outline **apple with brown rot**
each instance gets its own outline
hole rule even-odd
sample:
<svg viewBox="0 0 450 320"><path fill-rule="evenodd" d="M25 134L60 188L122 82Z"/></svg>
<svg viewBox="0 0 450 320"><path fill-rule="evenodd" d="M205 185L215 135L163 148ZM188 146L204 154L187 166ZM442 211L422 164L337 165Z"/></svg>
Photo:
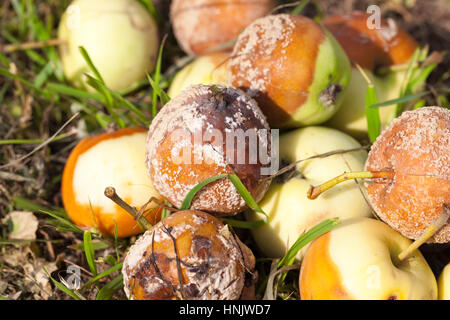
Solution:
<svg viewBox="0 0 450 320"><path fill-rule="evenodd" d="M365 100L368 83L356 65L360 66L373 84L377 93L378 100L382 102L400 97L402 84L406 75L406 68L388 69L394 66L407 65L414 52L418 47L418 43L406 32L397 26L394 20L390 19L386 20L381 19L379 28L369 28L370 15L360 11L356 11L349 14L332 16L324 19L322 23L334 36L346 52L352 64L352 73L350 82L342 102L342 106L330 120L327 124L350 134L361 138L367 135L367 124L365 108L366 104ZM379 108L380 118L382 127L386 126L395 116L396 105ZM384 69L388 71L381 72Z"/></svg>
<svg viewBox="0 0 450 320"><path fill-rule="evenodd" d="M241 33L235 46L229 62L230 84L246 91L255 97L272 128L290 128L323 123L329 119L338 109L342 104L344 92L350 79L350 63L345 53L339 44L327 30L314 21L306 17L286 14L278 14L264 17L255 21Z"/></svg>
<svg viewBox="0 0 450 320"><path fill-rule="evenodd" d="M317 187L311 187L307 195L314 200L322 193L340 182L350 179L368 179L367 186L368 199L377 215L393 228L410 239L418 239L418 244L427 240L438 243L446 243L450 241L450 226L448 222L450 197L450 110L440 107L425 107L412 111L407 111L397 118L385 129L372 146L366 165L366 171L345 173Z"/></svg>

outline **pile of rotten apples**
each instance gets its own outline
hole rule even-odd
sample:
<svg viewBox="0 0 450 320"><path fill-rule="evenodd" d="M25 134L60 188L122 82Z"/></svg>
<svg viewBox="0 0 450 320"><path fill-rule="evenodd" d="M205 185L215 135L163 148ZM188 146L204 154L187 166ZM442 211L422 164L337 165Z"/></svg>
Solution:
<svg viewBox="0 0 450 320"><path fill-rule="evenodd" d="M380 28L368 28L368 14L360 12L326 18L320 23L299 15L275 14L273 0L249 1L175 0L171 2L170 15L175 36L184 52L198 57L177 74L169 90L170 100L152 121L149 129L128 128L85 138L72 151L63 173L62 193L65 209L74 223L83 228L95 227L103 234L125 237L141 233L143 224L149 228L129 249L122 270L126 295L132 299L248 299L254 297L254 285L257 275L253 253L220 218L244 212L248 221L265 220L264 215L249 209L241 194L229 177L235 174L267 216L266 223L252 229L252 236L265 257L281 258L302 233L326 219L338 217L342 224L318 238L298 253L297 260L301 262L299 285L301 299L425 299L450 298L450 266L443 272L438 286L435 276L417 247L423 242L446 243L450 241L449 209L450 201L450 110L439 107L424 107L396 116L396 106L380 108L382 132L367 152L356 139L363 140L368 132L365 109L366 77L374 84L381 102L399 97L406 69L389 67L407 65L418 46L415 40L392 21L382 21ZM80 44L88 51L107 86L115 90L124 89L153 70L159 44L157 26L152 17L135 0L75 0L62 19L59 35L65 41L60 50L66 76L79 86L85 86L84 73L89 72L78 50ZM219 175L224 177L205 184L193 197L187 211L185 202L192 189L208 179ZM223 139L233 134L240 143L230 144ZM382 77L377 74L379 67L390 71ZM282 129L279 139L270 129ZM137 59L125 58L131 49ZM277 164L286 168L276 172ZM76 10L80 19L72 19ZM240 141L237 133L246 134Z"/></svg>

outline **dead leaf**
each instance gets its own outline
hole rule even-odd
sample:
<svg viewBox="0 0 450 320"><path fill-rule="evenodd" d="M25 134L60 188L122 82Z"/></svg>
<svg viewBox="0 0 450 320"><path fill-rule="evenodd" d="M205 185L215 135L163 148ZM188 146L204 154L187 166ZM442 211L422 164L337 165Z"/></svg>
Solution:
<svg viewBox="0 0 450 320"><path fill-rule="evenodd" d="M28 211L12 211L3 219L3 223L7 223L9 221L12 225L12 231L9 235L9 239L24 240L36 240L36 232L39 224L37 219L32 212Z"/></svg>

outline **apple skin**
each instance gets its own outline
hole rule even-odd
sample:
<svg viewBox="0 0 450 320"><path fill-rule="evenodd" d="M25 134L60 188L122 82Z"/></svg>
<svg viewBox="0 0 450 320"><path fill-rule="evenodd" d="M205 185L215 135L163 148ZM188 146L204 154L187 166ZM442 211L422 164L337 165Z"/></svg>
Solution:
<svg viewBox="0 0 450 320"><path fill-rule="evenodd" d="M108 87L113 90L122 90L127 88L137 81L145 79L146 73L152 72L155 65L159 43L158 29L155 21L142 5L135 0L74 0L66 10L61 19L58 30L58 38L66 42L60 46L60 57L65 76L77 87L85 87L90 91L95 90L87 85L84 73L92 74L79 50L79 46L83 46L86 50Z"/></svg>
<svg viewBox="0 0 450 320"><path fill-rule="evenodd" d="M330 120L326 124L326 125L345 132L355 137L360 138L367 137L368 129L367 124L365 103L366 93L368 86L366 81L358 69L352 67L351 79L346 92L343 98L342 106ZM396 99L400 96L402 82L406 73L401 71L392 73L382 77L376 76L370 71L366 69L364 71L371 80L375 87L378 99L381 102L389 100ZM395 117L396 106L394 105L379 108L381 124L382 128L386 127Z"/></svg>
<svg viewBox="0 0 450 320"><path fill-rule="evenodd" d="M282 14L265 16L256 20L239 35L229 63L230 79L230 84L254 95L257 101L267 118L272 128L294 128L320 124L330 119L342 105L343 98L350 79L351 69L350 61L342 48L330 32L309 18L294 15Z"/></svg>
<svg viewBox="0 0 450 320"><path fill-rule="evenodd" d="M194 61L187 65L178 72L172 82L168 91L168 95L171 97L175 97L177 95L183 90L191 85L200 84L209 84L228 85L228 69L227 65L229 56L229 53L220 52L198 57Z"/></svg>
<svg viewBox="0 0 450 320"><path fill-rule="evenodd" d="M438 294L439 300L450 300L450 264L449 262L443 270L439 278L438 283Z"/></svg>
<svg viewBox="0 0 450 320"><path fill-rule="evenodd" d="M145 145L147 130L142 128L124 128L113 132L89 136L80 141L68 157L62 176L61 190L64 207L72 222L81 228L89 230L96 226L101 235L114 236L116 224L118 237L127 237L143 232L132 216L104 195L105 188L112 185L119 195L129 204L137 209L153 197L163 201L162 196L158 194L146 173L145 160ZM159 221L162 209L156 209L147 215L147 220L153 224ZM156 208L157 204L151 204L148 208Z"/></svg>
<svg viewBox="0 0 450 320"><path fill-rule="evenodd" d="M268 223L252 230L252 234L258 246L266 256L276 258L282 257L299 236L323 220L338 217L342 219L365 216L371 216L371 211L356 183L352 181L341 184L330 190L320 198L313 200L307 199L307 191L311 185L317 185L347 171L362 171L367 157L367 152L363 150L331 156L325 158L308 160L297 165L296 169L300 174L285 182L275 177L265 196L259 204L269 217ZM280 161L285 160L291 163L298 160L340 149L351 149L360 147L359 143L348 135L334 129L316 126L312 126L289 132L280 136ZM254 212L247 212L247 219L252 221L264 219L264 215ZM296 257L300 260L305 251L304 247Z"/></svg>
<svg viewBox="0 0 450 320"><path fill-rule="evenodd" d="M382 222L374 219L364 218L357 218L343 221L341 225L313 241L306 254L302 263L299 280L301 300L433 300L437 299L437 285L435 277L422 254L417 249L412 255L402 262L398 261L396 257L411 244L411 241Z"/></svg>

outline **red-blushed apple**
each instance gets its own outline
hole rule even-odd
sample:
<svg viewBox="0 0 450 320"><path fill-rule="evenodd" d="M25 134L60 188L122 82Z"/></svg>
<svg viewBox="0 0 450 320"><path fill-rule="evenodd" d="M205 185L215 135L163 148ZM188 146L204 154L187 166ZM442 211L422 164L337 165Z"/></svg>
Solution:
<svg viewBox="0 0 450 320"><path fill-rule="evenodd" d="M437 299L437 282L426 260L418 250L414 251L407 259L400 261L397 256L410 245L411 241L382 222L374 219L363 218L344 220L341 225L313 241L308 249L302 262L299 280L301 300L433 300Z"/></svg>

